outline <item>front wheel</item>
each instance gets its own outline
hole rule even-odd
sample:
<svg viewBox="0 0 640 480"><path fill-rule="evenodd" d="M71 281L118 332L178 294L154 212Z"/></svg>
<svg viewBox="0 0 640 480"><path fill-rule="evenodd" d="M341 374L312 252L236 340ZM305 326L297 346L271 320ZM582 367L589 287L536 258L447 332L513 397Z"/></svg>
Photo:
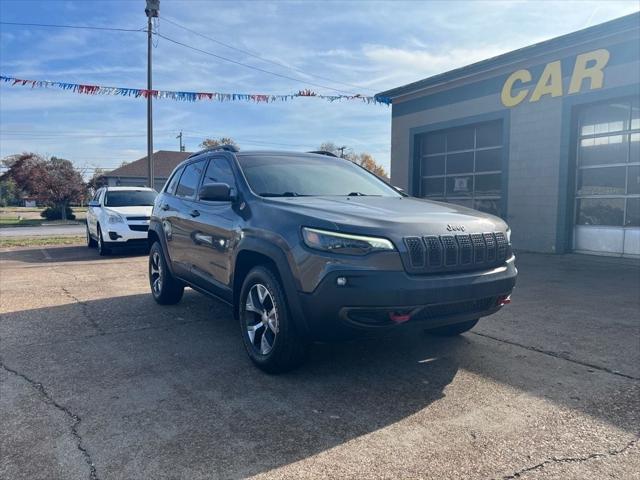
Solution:
<svg viewBox="0 0 640 480"><path fill-rule="evenodd" d="M468 321L460 323L438 327L426 330L427 333L431 335L442 336L454 336L459 335L466 332L470 330L478 323L479 319Z"/></svg>
<svg viewBox="0 0 640 480"><path fill-rule="evenodd" d="M92 248L96 247L96 242L90 234L89 227L87 223L86 228L86 240L87 246L88 248Z"/></svg>
<svg viewBox="0 0 640 480"><path fill-rule="evenodd" d="M149 281L153 297L156 302L163 305L176 304L181 300L184 292L184 284L174 277L169 270L164 255L162 248L159 242L155 242L152 246L149 253Z"/></svg>
<svg viewBox="0 0 640 480"><path fill-rule="evenodd" d="M250 271L244 281L240 295L239 314L241 333L245 347L250 358L257 367L268 373L281 373L294 369L304 361L307 349L307 343L297 332L286 303L286 298L279 280L272 270L264 266L257 266Z"/></svg>
<svg viewBox="0 0 640 480"><path fill-rule="evenodd" d="M104 242L101 229L99 225L98 226L97 231L98 235L97 246L99 255L104 256L109 255L110 251L104 244Z"/></svg>

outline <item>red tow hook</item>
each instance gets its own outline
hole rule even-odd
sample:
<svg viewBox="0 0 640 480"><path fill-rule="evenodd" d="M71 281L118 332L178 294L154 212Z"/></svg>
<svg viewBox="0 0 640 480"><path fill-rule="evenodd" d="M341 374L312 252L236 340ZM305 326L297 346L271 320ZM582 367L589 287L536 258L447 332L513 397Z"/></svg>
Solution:
<svg viewBox="0 0 640 480"><path fill-rule="evenodd" d="M389 315L390 318L393 322L398 324L406 322L411 319L411 314L394 312L390 312Z"/></svg>
<svg viewBox="0 0 640 480"><path fill-rule="evenodd" d="M496 303L497 306L503 306L511 303L510 295L502 295L498 297Z"/></svg>

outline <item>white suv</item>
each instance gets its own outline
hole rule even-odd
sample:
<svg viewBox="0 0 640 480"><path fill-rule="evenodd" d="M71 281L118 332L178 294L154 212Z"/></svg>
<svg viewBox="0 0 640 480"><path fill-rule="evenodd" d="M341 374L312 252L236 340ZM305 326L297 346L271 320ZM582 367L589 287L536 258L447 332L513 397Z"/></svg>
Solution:
<svg viewBox="0 0 640 480"><path fill-rule="evenodd" d="M147 234L150 216L157 193L154 189L139 187L104 187L99 189L89 203L86 218L86 238L88 247L98 247L99 255L105 255L109 253L111 248L117 246L142 246L147 244Z"/></svg>

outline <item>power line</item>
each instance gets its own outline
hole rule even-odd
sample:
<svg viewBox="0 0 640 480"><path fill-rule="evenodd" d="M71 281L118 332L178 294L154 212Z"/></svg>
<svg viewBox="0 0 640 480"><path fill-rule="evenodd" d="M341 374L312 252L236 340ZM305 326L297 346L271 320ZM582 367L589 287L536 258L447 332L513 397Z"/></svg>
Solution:
<svg viewBox="0 0 640 480"><path fill-rule="evenodd" d="M122 28L110 27L88 26L73 25L53 24L28 23L14 22L10 22L0 21L0 24L4 25L21 26L41 27L52 28L61 28L80 29L97 30L108 31L131 32L144 32L147 30L144 28L136 29Z"/></svg>
<svg viewBox="0 0 640 480"><path fill-rule="evenodd" d="M289 76L251 65L207 51L198 48L168 37L156 31L153 34L170 42L213 57L238 65L282 78L304 83L310 85L345 94L353 94L353 92L338 89L321 84L308 81L302 78ZM163 19L168 22L195 34L226 47L275 65L302 73L306 75L322 79L333 83L371 91L374 90L345 82L338 81L315 74L309 73L301 69L268 59L254 53L233 46L212 38L167 19ZM105 31L132 32L147 32L147 29L143 27L138 29L109 27L89 26L74 25L10 22L0 21L0 25L25 26L51 28L60 28L81 29Z"/></svg>
<svg viewBox="0 0 640 480"><path fill-rule="evenodd" d="M106 135L102 134L98 135L92 134L50 134L26 133L0 132L0 135L6 135L22 137L39 138L55 138L59 137L66 138L119 138L132 137L130 138L146 136L145 134L133 134L111 135Z"/></svg>
<svg viewBox="0 0 640 480"><path fill-rule="evenodd" d="M341 90L324 85L311 82L304 79L290 76L264 69L238 61L204 50L192 46L182 42L178 41L156 32L157 36L170 42L215 58L219 59L238 65L282 78L291 80L337 92L343 94L351 95L353 92Z"/></svg>
<svg viewBox="0 0 640 480"><path fill-rule="evenodd" d="M240 52L252 57L268 63L313 77L333 83L343 85L354 88L372 91L375 90L357 85L339 81L312 73L310 73L296 67L290 66L267 58L247 50L242 49L218 40L212 37L203 34L178 23L163 16L163 21L167 22L189 32L230 49Z"/></svg>
<svg viewBox="0 0 640 480"><path fill-rule="evenodd" d="M36 140L47 140L57 138L138 138L145 137L147 134L103 134L81 133L62 133L56 132L52 133L42 132L10 131L0 131L0 136L12 136L20 138L27 137ZM251 145L278 146L285 147L304 148L308 147L311 143L305 144L294 144L273 142L234 137L238 142ZM192 131L194 134L183 134L183 138L200 139L217 136L210 133L200 133ZM158 135L172 135L178 130L165 130L153 132Z"/></svg>

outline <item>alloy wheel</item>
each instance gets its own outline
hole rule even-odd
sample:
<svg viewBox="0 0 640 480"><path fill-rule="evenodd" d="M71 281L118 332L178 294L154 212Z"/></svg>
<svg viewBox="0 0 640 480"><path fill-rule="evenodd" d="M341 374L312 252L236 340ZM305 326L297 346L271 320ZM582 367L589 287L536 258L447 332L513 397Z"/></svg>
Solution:
<svg viewBox="0 0 640 480"><path fill-rule="evenodd" d="M150 278L152 286L153 292L156 296L160 295L162 288L162 281L163 273L162 264L159 252L154 251L151 257L150 268Z"/></svg>
<svg viewBox="0 0 640 480"><path fill-rule="evenodd" d="M264 284L256 283L250 289L245 304L245 321L247 334L251 344L257 352L263 355L267 355L273 349L278 332L278 315L276 306L272 295Z"/></svg>

